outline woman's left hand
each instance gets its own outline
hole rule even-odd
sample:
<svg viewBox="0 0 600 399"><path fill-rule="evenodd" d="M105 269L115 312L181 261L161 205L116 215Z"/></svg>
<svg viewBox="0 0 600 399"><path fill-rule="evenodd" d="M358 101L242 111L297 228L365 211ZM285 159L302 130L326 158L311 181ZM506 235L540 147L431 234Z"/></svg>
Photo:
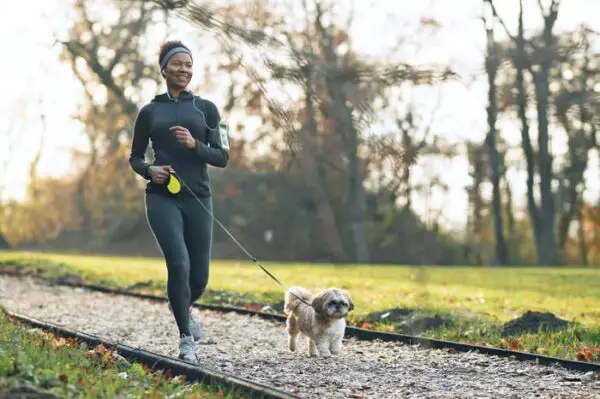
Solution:
<svg viewBox="0 0 600 399"><path fill-rule="evenodd" d="M173 133L178 141L182 144L189 149L194 149L196 146L196 141L189 131L189 130L184 127L180 126L174 126L170 128Z"/></svg>

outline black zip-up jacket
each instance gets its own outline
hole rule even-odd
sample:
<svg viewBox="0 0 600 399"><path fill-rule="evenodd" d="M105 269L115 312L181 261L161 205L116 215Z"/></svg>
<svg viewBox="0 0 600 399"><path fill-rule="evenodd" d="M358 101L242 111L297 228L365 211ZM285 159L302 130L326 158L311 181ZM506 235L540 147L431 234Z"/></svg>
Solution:
<svg viewBox="0 0 600 399"><path fill-rule="evenodd" d="M165 184L155 184L147 173L149 167L153 165L171 165L176 172L194 192L198 197L207 197L211 195L210 180L208 174L207 165L223 168L229 163L229 139L219 129L220 115L215 103L194 95L185 89L177 98L170 97L167 93L159 94L149 103L143 106L136 118L129 162L133 170L147 180L146 192L169 195ZM191 150L179 143L170 128L178 125L187 128L196 140L196 148ZM145 153L150 140L154 154L154 163L148 163L145 159ZM191 195L186 188L182 188L181 195Z"/></svg>

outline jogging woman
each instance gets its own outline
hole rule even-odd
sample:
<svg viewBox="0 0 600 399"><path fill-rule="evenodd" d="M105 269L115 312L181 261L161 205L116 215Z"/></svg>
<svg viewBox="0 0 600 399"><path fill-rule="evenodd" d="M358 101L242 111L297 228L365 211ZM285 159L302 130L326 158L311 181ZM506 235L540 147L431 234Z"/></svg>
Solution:
<svg viewBox="0 0 600 399"><path fill-rule="evenodd" d="M161 73L166 82L167 91L154 97L152 101L142 107L136 119L129 162L133 170L148 181L145 191L146 218L166 262L168 299L179 333L179 358L196 364L195 344L201 339L201 329L191 312L191 306L204 292L208 281L213 229L212 212L211 186L206 165L225 168L229 160L229 143L226 130L222 128L219 111L213 102L196 96L186 89L192 77L193 58L190 49L178 41L169 41L161 46L158 61ZM151 140L155 161L151 164L146 162L144 154Z"/></svg>

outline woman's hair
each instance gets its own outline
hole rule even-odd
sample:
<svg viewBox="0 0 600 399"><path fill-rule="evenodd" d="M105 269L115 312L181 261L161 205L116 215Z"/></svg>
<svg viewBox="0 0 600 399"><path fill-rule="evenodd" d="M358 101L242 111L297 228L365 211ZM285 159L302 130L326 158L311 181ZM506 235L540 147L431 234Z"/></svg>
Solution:
<svg viewBox="0 0 600 399"><path fill-rule="evenodd" d="M167 59L165 59L167 56L170 57L169 52L176 48L181 48L185 50L191 57L191 50L186 46L179 40L171 40L162 43L159 50L159 54L158 61L161 71L166 67Z"/></svg>

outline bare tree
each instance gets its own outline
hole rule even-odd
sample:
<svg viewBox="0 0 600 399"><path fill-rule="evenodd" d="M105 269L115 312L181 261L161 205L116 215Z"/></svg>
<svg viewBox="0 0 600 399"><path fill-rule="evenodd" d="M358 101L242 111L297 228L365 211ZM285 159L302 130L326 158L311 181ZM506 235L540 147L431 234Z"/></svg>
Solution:
<svg viewBox="0 0 600 399"><path fill-rule="evenodd" d="M87 97L96 98L97 93L93 89L102 88L106 94L106 102L96 108L96 112L106 112L106 108L118 107L121 113L114 111L111 130L106 132L107 152L111 154L118 150L120 137L123 133L130 140L133 131L132 124L138 112L139 93L144 82L156 83L160 81L160 75L154 63L150 63L141 55L145 31L158 15L162 15L161 9L154 3L135 0L121 2L111 1L108 5L115 8L119 16L114 24L102 24L90 14L91 5L89 0L76 0L75 5L77 19L70 31L69 38L65 40L58 40L63 46L62 58L72 66L73 71L88 92Z"/></svg>
<svg viewBox="0 0 600 399"><path fill-rule="evenodd" d="M549 134L550 82L551 70L556 63L556 39L553 31L559 10L560 0L552 0L547 11L540 0L538 4L543 17L543 26L539 43L524 38L523 12L523 0L520 1L518 32L516 36L511 33L502 19L497 13L493 0L485 0L490 6L494 16L500 23L516 47L513 61L517 70L516 84L518 92L518 113L522 123L522 146L527 162L528 176L527 181L528 191L527 195L529 212L536 238L536 245L539 263L545 265L553 265L559 263L556 241L554 193L552 189L553 173L553 159L549 149L550 138ZM529 72L533 80L538 129L537 154L534 153L529 134L529 125L526 114L527 109L526 104L527 95L524 72ZM536 204L533 186L536 168L539 176L540 207Z"/></svg>
<svg viewBox="0 0 600 399"><path fill-rule="evenodd" d="M496 86L496 77L501 61L497 43L494 38L494 22L484 16L484 24L486 32L487 48L485 67L488 78L488 104L487 108L488 130L485 140L489 155L488 158L491 171L492 191L493 194L492 199L493 208L496 246L496 263L500 265L508 265L508 250L504 234L504 229L501 190L500 174L501 162L497 147L497 131L496 124L498 113ZM487 0L483 0L484 6Z"/></svg>

